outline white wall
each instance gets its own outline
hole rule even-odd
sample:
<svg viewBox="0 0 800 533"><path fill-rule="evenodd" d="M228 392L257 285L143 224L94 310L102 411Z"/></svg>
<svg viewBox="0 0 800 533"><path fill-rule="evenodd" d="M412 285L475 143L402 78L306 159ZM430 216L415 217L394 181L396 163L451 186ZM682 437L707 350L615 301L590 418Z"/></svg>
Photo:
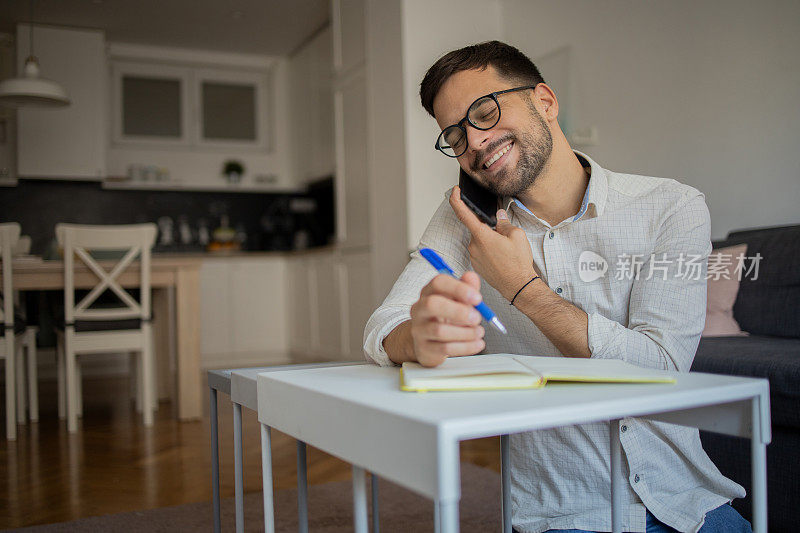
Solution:
<svg viewBox="0 0 800 533"><path fill-rule="evenodd" d="M458 164L434 150L434 145L440 128L421 106L419 96L419 85L427 69L440 57L450 51L470 44L493 39L502 39L501 12L499 0L453 0L432 2L428 0L404 0L402 4L403 72L406 147L408 226L408 248L415 247L434 212L443 199L446 190L457 184Z"/></svg>
<svg viewBox="0 0 800 533"><path fill-rule="evenodd" d="M760 2L671 0L667 2L568 0L550 1L500 0L505 38L535 60L561 47L569 47L570 95L570 121L575 128L597 126L600 142L584 149L602 165L615 170L675 178L704 191L711 213L713 239L723 237L733 228L800 223L800 160L797 156L800 131L800 2L768 0Z"/></svg>

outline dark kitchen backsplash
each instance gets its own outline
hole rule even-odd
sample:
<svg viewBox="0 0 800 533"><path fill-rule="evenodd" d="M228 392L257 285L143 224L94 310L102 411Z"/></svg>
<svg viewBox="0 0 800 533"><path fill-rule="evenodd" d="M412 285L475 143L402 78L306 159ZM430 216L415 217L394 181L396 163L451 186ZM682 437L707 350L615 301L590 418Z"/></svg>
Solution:
<svg viewBox="0 0 800 533"><path fill-rule="evenodd" d="M334 220L333 178L325 178L309 186L307 194L174 191L150 191L103 189L98 182L20 179L16 187L0 187L0 222L20 222L23 234L32 238L31 254L46 254L54 249L54 226L60 222L88 224L122 224L161 221L156 251L200 251L204 248L198 243L199 229L204 222L210 234L218 226L222 215L228 215L230 226L245 236L243 248L247 250L283 250L328 244L335 233ZM191 231L191 244L181 244L180 224L184 219ZM172 244L165 246L161 230L167 226L165 216L172 222Z"/></svg>

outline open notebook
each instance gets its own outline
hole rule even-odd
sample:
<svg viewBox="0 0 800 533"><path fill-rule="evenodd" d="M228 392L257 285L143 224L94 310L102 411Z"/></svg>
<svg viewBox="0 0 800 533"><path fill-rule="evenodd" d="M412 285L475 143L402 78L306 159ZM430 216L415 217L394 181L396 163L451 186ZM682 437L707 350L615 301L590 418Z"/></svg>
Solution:
<svg viewBox="0 0 800 533"><path fill-rule="evenodd" d="M418 392L517 389L542 387L548 382L645 383L675 383L674 376L666 372L639 367L620 360L528 356L505 354L495 354L448 358L440 367L427 368L415 363L403 362L400 384L401 390Z"/></svg>

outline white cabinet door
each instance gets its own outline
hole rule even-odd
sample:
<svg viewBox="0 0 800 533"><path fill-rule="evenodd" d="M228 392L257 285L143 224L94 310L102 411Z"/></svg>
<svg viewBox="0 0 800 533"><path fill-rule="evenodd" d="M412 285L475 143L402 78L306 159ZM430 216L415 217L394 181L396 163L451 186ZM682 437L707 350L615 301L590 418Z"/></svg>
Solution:
<svg viewBox="0 0 800 533"><path fill-rule="evenodd" d="M289 324L287 302L287 276L286 259L281 257L230 257L204 259L201 271L201 353L203 366L210 368L250 366L285 363L289 358L288 332Z"/></svg>
<svg viewBox="0 0 800 533"><path fill-rule="evenodd" d="M363 68L336 88L334 100L335 104L337 131L336 139L337 147L337 230L340 243L345 247L366 246L369 242L370 234L369 215L368 136L367 129L366 82Z"/></svg>
<svg viewBox="0 0 800 533"><path fill-rule="evenodd" d="M201 351L203 363L210 363L216 354L223 354L229 351L231 343L231 310L229 264L229 259L205 259L202 265L200 277L201 303L200 313L201 333Z"/></svg>
<svg viewBox="0 0 800 533"><path fill-rule="evenodd" d="M335 170L334 141L334 121L332 79L333 72L331 28L326 28L294 55L290 58L289 69L291 91L290 100L293 119L291 123L293 164L294 172L299 184L333 174Z"/></svg>
<svg viewBox="0 0 800 533"><path fill-rule="evenodd" d="M24 177L102 179L106 174L107 122L107 65L104 36L101 31L65 29L46 26L34 26L35 52L40 61L42 77L58 81L67 91L72 103L68 107L53 109L21 108L18 112L18 175ZM20 73L28 53L30 25L19 25L17 29L17 62Z"/></svg>
<svg viewBox="0 0 800 533"><path fill-rule="evenodd" d="M343 343L346 348L345 359L356 360L363 358L363 336L366 323L377 305L373 298L371 274L371 255L368 251L358 253L343 253L340 260L343 279L341 296L344 303L343 326Z"/></svg>
<svg viewBox="0 0 800 533"><path fill-rule="evenodd" d="M340 359L342 354L341 315L342 311L340 298L341 288L341 281L340 268L333 253L315 256L312 263L314 280L312 289L315 289L316 297L311 299L313 305L317 335L312 339L315 344L315 352L327 358Z"/></svg>
<svg viewBox="0 0 800 533"><path fill-rule="evenodd" d="M230 275L232 309L231 318L232 348L233 353L265 354L265 356L287 356L289 351L287 330L288 326L286 283L286 261L282 258L243 258L232 261ZM270 362L268 357L265 364Z"/></svg>
<svg viewBox="0 0 800 533"><path fill-rule="evenodd" d="M344 72L364 63L365 57L365 0L334 0L332 4L332 14L334 37L334 62L337 73Z"/></svg>
<svg viewBox="0 0 800 533"><path fill-rule="evenodd" d="M288 268L288 285L289 331L289 340L291 353L300 357L308 357L312 352L312 331L315 326L312 322L316 319L312 314L309 259L307 255L289 259Z"/></svg>

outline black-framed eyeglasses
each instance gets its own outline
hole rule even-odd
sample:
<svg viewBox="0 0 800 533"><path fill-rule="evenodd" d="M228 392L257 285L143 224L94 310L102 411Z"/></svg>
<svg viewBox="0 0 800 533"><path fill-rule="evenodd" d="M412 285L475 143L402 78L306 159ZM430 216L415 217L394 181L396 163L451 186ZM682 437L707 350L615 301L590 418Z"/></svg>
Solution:
<svg viewBox="0 0 800 533"><path fill-rule="evenodd" d="M467 138L467 132L463 122L468 122L470 126L483 131L493 128L500 121L501 109L497 97L502 94L529 89L535 89L536 85L523 86L495 92L486 95L478 98L470 105L466 114L459 122L443 129L437 139L435 148L448 157L458 157L466 152L468 143Z"/></svg>

